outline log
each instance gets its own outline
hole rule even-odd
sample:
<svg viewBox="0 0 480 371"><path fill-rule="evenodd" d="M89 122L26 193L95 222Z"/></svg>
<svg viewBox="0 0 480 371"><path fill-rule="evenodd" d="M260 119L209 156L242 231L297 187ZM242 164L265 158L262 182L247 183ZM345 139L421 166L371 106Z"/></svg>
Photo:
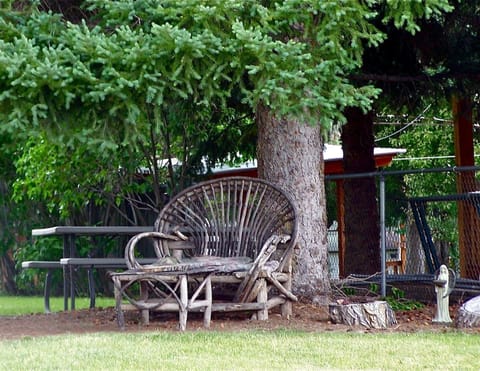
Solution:
<svg viewBox="0 0 480 371"><path fill-rule="evenodd" d="M455 318L455 323L456 327L464 328L473 327L480 327L480 295L469 300L462 305L459 309Z"/></svg>
<svg viewBox="0 0 480 371"><path fill-rule="evenodd" d="M333 303L329 304L329 313L331 321L338 324L346 324L352 326L360 325L369 328L381 329L389 327L397 323L394 311L386 301L372 301L374 302L362 303L345 304L341 302Z"/></svg>

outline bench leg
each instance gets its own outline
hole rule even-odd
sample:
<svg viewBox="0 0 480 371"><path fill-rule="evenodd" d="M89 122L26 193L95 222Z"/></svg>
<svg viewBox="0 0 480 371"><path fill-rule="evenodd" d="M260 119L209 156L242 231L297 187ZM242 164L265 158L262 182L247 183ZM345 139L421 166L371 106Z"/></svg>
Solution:
<svg viewBox="0 0 480 371"><path fill-rule="evenodd" d="M286 319L290 319L292 315L293 311L292 302L288 300L283 304L281 304L281 314L282 318Z"/></svg>
<svg viewBox="0 0 480 371"><path fill-rule="evenodd" d="M292 301L287 298L286 302L280 306L282 319L283 318L288 319L290 319L293 313L293 308ZM292 288L292 281L291 276L290 278L284 285L285 289L291 292Z"/></svg>
<svg viewBox="0 0 480 371"><path fill-rule="evenodd" d="M149 310L141 310L141 324L144 325L149 325Z"/></svg>
<svg viewBox="0 0 480 371"><path fill-rule="evenodd" d="M212 290L211 281L211 277L210 275L204 279L206 280L205 287L205 299L207 302L207 306L205 307L204 316L204 327L209 328L210 326L211 319L212 305Z"/></svg>
<svg viewBox="0 0 480 371"><path fill-rule="evenodd" d="M114 290L115 304L117 320L118 325L121 330L125 330L125 322L124 315L123 311L121 307L122 303L122 294L121 281L118 279L114 277L113 279L114 285Z"/></svg>
<svg viewBox="0 0 480 371"><path fill-rule="evenodd" d="M268 320L268 309L266 304L267 304L268 297L267 286L266 280L262 278L263 279L258 279L257 283L258 283L260 287L257 296L257 302L265 304L265 307L257 312L257 319L263 321Z"/></svg>
<svg viewBox="0 0 480 371"><path fill-rule="evenodd" d="M149 296L149 287L147 282L140 281L140 299L144 301L147 301ZM147 309L141 309L140 312L142 325L149 325L149 310Z"/></svg>
<svg viewBox="0 0 480 371"><path fill-rule="evenodd" d="M179 328L181 331L185 331L186 327L188 312L188 281L186 275L179 275L180 285L180 292L179 315Z"/></svg>

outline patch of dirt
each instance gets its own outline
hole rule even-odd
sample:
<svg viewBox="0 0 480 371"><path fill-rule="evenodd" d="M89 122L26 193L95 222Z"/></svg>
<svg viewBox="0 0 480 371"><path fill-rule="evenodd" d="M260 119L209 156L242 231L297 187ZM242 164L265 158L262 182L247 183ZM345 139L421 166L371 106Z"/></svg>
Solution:
<svg viewBox="0 0 480 371"><path fill-rule="evenodd" d="M433 305L428 305L421 309L396 312L397 325L385 330L375 330L330 323L327 306L317 306L307 303L295 303L293 307L293 315L291 319L284 319L277 313L270 313L269 321L255 321L250 319L250 315L246 313L213 313L210 329L204 329L201 314L190 312L186 331L204 330L237 331L253 329L263 329L268 330L285 328L308 331L369 332L409 332L426 331L439 332L458 331L452 326L439 325L431 323L436 309ZM11 317L0 317L0 339L10 339L72 333L111 332L121 332L117 325L115 312L113 308L98 308L91 310L82 310L44 314L36 314ZM177 331L178 320L176 313L163 313L159 315L152 314L150 324L146 325L139 324L139 314L129 311L126 315L126 332L167 331ZM461 331L480 334L480 328L474 329L462 329ZM453 319L459 306L451 306L451 315Z"/></svg>

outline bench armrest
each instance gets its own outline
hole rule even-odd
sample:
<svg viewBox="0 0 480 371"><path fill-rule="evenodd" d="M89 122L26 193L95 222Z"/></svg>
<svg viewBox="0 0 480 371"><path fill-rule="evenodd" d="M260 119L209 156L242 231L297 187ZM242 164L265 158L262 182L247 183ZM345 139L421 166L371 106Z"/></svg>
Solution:
<svg viewBox="0 0 480 371"><path fill-rule="evenodd" d="M136 235L129 240L125 248L125 259L128 269L141 269L141 265L135 256L135 249L138 242L145 238L148 238L156 240L166 240L174 242L180 242L182 239L176 236L163 233L159 232L144 232ZM160 259L164 257L169 255L170 252L162 251L158 243L154 243L154 251L157 258Z"/></svg>
<svg viewBox="0 0 480 371"><path fill-rule="evenodd" d="M292 238L288 235L273 235L266 241L250 269L242 282L239 286L235 295L234 300L236 302L246 302L250 300L250 294L260 274L264 269L272 254L276 251L278 244L285 243ZM277 264L273 264L267 271L276 270L280 266Z"/></svg>

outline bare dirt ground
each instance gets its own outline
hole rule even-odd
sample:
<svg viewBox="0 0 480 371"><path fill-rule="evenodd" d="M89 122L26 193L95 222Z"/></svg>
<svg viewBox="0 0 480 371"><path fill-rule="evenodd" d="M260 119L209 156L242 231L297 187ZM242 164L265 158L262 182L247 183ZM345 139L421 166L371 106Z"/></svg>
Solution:
<svg viewBox="0 0 480 371"><path fill-rule="evenodd" d="M190 313L186 331L210 331L214 330L225 331L237 331L251 329L263 329L267 330L280 329L292 329L308 331L330 331L346 332L350 331L363 332L410 332L425 331L438 332L461 331L480 334L480 329L463 329L459 330L452 326L432 324L432 318L435 313L434 305L428 305L421 309L396 312L397 325L385 330L374 330L331 323L328 314L328 308L324 306L316 306L306 303L295 303L292 318L288 320L282 318L278 313L271 313L268 321L252 321L248 314L238 313L213 313L210 329L203 329L201 314ZM116 316L113 308L98 308L91 310L83 310L45 314L36 314L11 317L0 317L0 339L10 339L72 333L113 332L120 332L116 322ZM126 317L126 332L159 331L177 331L177 317L175 313L165 313L161 315L152 315L149 326L141 325L138 320L138 315L130 311ZM451 306L451 315L453 319L459 306Z"/></svg>

